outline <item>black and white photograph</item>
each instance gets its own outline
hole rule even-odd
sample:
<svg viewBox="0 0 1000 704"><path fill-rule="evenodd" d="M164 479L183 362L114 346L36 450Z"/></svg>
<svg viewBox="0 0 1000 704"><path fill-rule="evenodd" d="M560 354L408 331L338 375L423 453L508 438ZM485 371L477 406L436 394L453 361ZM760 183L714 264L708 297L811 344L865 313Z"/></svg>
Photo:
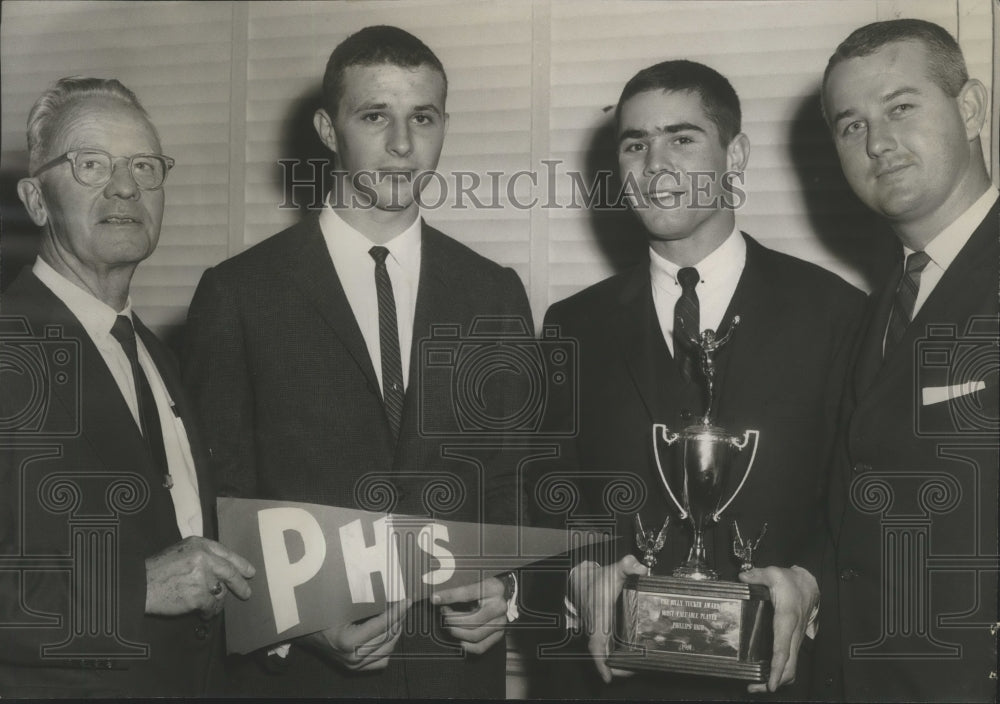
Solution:
<svg viewBox="0 0 1000 704"><path fill-rule="evenodd" d="M974 0L4 0L0 5L0 698L20 700L166 697L869 702L997 702L1000 613L1000 107L1000 1Z"/></svg>

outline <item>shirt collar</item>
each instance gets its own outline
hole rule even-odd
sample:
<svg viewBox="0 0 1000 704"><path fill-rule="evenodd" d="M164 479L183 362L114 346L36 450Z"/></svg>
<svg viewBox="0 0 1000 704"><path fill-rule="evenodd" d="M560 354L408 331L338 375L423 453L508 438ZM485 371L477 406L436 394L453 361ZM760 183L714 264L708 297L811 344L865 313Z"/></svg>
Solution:
<svg viewBox="0 0 1000 704"><path fill-rule="evenodd" d="M1000 191L991 185L970 207L940 233L925 247L924 251L941 270L946 270L954 260L973 234L1000 195ZM914 251L904 246L904 257L908 257Z"/></svg>
<svg viewBox="0 0 1000 704"><path fill-rule="evenodd" d="M320 226L328 247L336 260L341 259L356 261L370 260L369 251L374 245L365 235L345 221L332 206L327 205L320 213ZM409 276L414 277L419 276L419 269L422 223L422 217L418 216L405 230L383 245L389 250L390 255Z"/></svg>
<svg viewBox="0 0 1000 704"><path fill-rule="evenodd" d="M35 276L55 294L69 309L95 341L107 339L118 315L123 315L132 319L132 303L129 297L123 310L119 312L98 299L89 292L70 281L52 267L40 257L37 257L32 269Z"/></svg>
<svg viewBox="0 0 1000 704"><path fill-rule="evenodd" d="M746 251L746 242L735 224L732 232L719 246L695 265L701 280L707 286L721 285L730 275L739 275L745 263ZM654 284L671 288L679 286L677 275L681 267L663 257L650 247L650 272Z"/></svg>

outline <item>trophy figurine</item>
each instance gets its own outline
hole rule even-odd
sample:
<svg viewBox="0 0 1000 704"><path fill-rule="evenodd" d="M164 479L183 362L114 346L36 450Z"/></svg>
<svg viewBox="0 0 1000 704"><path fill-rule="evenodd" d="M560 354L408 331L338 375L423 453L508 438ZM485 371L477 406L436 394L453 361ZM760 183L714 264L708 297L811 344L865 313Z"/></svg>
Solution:
<svg viewBox="0 0 1000 704"><path fill-rule="evenodd" d="M767 530L767 523L764 524L760 533L756 539L752 540L744 540L741 534L738 523L735 519L732 524L735 535L733 542L733 550L734 556L741 561L740 572L744 572L754 568L753 561L753 553L757 548L765 535Z"/></svg>
<svg viewBox="0 0 1000 704"><path fill-rule="evenodd" d="M658 533L653 530L644 530L640 516L637 512L635 515L636 535L636 540L637 546L644 552L643 560L643 564L652 572L653 567L657 564L657 560L655 556L664 546L667 533L671 520L669 516L665 520L662 527Z"/></svg>
<svg viewBox="0 0 1000 704"><path fill-rule="evenodd" d="M675 433L662 423L653 424L653 453L661 481L681 520L689 522L694 537L686 560L674 569L671 577L631 576L626 580L616 643L608 664L627 669L658 670L762 682L768 678L770 661L772 605L767 587L720 580L707 558L704 533L717 522L746 484L754 464L760 432L750 428L737 435L713 423L716 390L714 354L731 339L741 319L735 316L724 336L707 329L696 338L685 331L686 345L697 352L706 389L706 413L693 424ZM745 569L752 568L752 557L765 531L756 540L744 541L737 528L732 550ZM643 531L637 517L637 543L653 563L662 543L651 531ZM747 453L746 469L732 494L724 500L723 493L737 456ZM660 453L661 444L674 449L676 460L666 472Z"/></svg>

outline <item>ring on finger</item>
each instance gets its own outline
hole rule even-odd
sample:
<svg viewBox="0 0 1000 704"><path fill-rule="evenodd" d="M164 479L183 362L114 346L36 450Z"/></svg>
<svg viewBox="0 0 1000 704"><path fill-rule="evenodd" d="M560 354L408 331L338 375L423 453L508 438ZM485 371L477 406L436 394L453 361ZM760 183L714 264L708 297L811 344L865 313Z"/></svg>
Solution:
<svg viewBox="0 0 1000 704"><path fill-rule="evenodd" d="M225 588L221 581L217 581L209 590L210 594L215 597L220 597L223 595Z"/></svg>

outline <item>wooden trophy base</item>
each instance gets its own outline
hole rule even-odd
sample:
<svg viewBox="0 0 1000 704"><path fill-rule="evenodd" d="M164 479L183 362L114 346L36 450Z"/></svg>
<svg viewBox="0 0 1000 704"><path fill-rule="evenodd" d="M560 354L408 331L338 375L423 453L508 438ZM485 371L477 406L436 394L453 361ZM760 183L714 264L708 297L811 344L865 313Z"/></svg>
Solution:
<svg viewBox="0 0 1000 704"><path fill-rule="evenodd" d="M663 671L765 683L769 675L772 646L773 607L767 587L726 581L706 581L660 576L632 576L627 579L622 598L617 631L608 665L622 669Z"/></svg>

